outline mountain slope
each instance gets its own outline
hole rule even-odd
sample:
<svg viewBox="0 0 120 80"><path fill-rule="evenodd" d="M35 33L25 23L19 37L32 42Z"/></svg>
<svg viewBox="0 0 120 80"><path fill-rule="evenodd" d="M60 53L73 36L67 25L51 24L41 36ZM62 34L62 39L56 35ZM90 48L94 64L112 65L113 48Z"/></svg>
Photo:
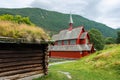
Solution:
<svg viewBox="0 0 120 80"><path fill-rule="evenodd" d="M115 29L118 31L120 31L120 28Z"/></svg>
<svg viewBox="0 0 120 80"><path fill-rule="evenodd" d="M7 9L1 8L0 10L0 14L6 14L19 15L26 16L30 17L30 20L34 23L39 26L41 26L45 29L52 32L52 33L56 33L63 29L68 28L69 18L69 14L65 14L52 11L49 11L37 8L29 8L13 9ZM94 28L98 29L102 32L104 36L109 37L107 36L112 37L116 37L116 30L113 29L103 24L99 23L98 23L94 21L89 20L79 15L73 15L74 26L76 27L84 25L82 26L84 26L86 30L88 30L92 28Z"/></svg>
<svg viewBox="0 0 120 80"><path fill-rule="evenodd" d="M81 60L77 60L72 62L61 64L53 65L49 67L49 71L48 75L41 78L35 79L36 80L120 80L120 52L119 48L120 50L120 45L108 45L104 50L96 52L96 53L90 55L80 59ZM69 73L69 74L72 78L73 79L69 79L64 73L66 72L66 74Z"/></svg>

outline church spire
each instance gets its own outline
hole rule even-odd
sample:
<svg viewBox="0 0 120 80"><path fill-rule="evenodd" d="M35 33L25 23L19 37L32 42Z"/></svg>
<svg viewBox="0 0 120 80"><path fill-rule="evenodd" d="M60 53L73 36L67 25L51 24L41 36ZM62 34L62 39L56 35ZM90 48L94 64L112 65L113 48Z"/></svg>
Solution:
<svg viewBox="0 0 120 80"><path fill-rule="evenodd" d="M69 28L68 30L72 30L73 24L72 14L70 12L70 17Z"/></svg>

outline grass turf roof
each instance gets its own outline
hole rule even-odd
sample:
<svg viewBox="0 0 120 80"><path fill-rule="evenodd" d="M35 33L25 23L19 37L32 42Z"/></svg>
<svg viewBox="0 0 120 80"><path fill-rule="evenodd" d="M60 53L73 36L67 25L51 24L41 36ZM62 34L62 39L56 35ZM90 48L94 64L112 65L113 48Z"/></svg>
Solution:
<svg viewBox="0 0 120 80"><path fill-rule="evenodd" d="M20 41L18 40L23 40L23 39L27 42L37 42L46 41L50 39L48 35L43 29L36 26L31 26L24 24L18 24L8 21L0 21L0 36L3 36L1 37L0 38L0 42L1 40L4 41L5 39L5 42L7 38L9 42L10 41L13 41L11 40L16 41L14 40L18 41L16 40Z"/></svg>

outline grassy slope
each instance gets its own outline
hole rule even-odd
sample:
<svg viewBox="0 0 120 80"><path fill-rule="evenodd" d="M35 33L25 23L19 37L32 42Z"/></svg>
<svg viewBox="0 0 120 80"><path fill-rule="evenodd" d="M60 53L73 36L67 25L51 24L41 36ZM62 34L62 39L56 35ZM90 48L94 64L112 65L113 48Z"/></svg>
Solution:
<svg viewBox="0 0 120 80"><path fill-rule="evenodd" d="M77 61L69 63L62 64L51 66L49 68L49 74L46 76L41 78L35 79L38 80L69 80L65 75L59 72L60 71L62 71L69 72L72 77L72 80L120 80L120 45L108 45L110 46L106 46L106 47L103 51L99 51L94 54L91 55L83 58Z"/></svg>

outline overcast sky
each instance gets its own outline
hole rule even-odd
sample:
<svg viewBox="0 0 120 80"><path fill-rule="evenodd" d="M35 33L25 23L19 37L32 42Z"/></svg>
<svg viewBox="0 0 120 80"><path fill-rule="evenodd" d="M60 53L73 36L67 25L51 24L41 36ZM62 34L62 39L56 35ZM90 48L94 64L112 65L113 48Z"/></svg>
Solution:
<svg viewBox="0 0 120 80"><path fill-rule="evenodd" d="M120 28L120 0L1 0L0 3L0 8L17 8L30 7L34 7L41 8L49 10L58 11L64 13L70 13L70 10L73 14L77 14L85 17L92 20L103 23L109 26L109 27L116 28Z"/></svg>

